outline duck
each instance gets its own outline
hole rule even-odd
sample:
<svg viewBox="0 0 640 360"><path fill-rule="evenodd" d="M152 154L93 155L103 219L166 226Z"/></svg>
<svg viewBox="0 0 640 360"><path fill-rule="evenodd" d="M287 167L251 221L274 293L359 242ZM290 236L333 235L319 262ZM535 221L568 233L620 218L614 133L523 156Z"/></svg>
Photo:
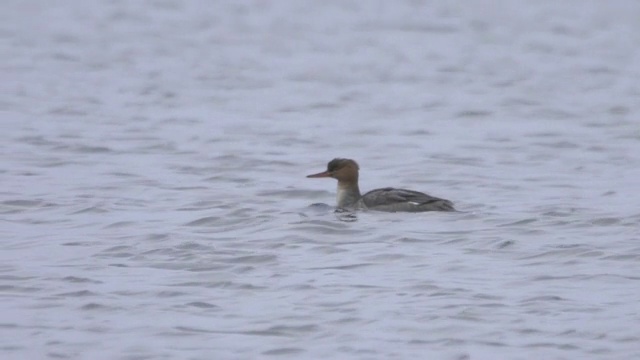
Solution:
<svg viewBox="0 0 640 360"><path fill-rule="evenodd" d="M371 190L362 196L358 185L359 173L359 166L357 162L351 159L341 158L335 158L328 163L326 171L308 175L307 178L333 178L337 180L337 208L343 210L372 210L390 212L413 212L442 211L449 212L456 211L452 202L448 200L436 197L417 191L388 187Z"/></svg>

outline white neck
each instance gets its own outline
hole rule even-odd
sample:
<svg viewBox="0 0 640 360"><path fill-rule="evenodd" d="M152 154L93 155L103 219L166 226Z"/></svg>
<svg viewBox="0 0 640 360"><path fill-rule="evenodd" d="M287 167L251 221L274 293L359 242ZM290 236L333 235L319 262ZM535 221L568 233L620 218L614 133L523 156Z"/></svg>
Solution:
<svg viewBox="0 0 640 360"><path fill-rule="evenodd" d="M337 192L337 208L351 208L355 207L357 203L361 196L359 189L357 185L353 186L342 186L338 183Z"/></svg>

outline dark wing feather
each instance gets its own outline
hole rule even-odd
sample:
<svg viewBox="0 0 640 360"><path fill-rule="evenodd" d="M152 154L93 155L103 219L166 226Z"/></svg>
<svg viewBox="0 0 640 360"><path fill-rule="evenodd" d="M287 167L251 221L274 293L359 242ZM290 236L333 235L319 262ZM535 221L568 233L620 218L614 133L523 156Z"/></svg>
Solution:
<svg viewBox="0 0 640 360"><path fill-rule="evenodd" d="M367 208L385 211L407 211L411 212L432 211L455 211L453 203L448 200L434 197L427 194L411 190L390 188L381 188L369 192L363 195L362 199Z"/></svg>

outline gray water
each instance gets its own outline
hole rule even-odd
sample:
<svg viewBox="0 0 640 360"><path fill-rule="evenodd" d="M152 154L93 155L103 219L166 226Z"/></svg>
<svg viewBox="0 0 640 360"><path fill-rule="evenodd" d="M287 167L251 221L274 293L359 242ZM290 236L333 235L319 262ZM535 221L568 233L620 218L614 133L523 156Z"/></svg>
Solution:
<svg viewBox="0 0 640 360"><path fill-rule="evenodd" d="M7 359L640 359L640 194L640 2L634 1L291 1L45 1L3 0L0 13L0 126L0 358ZM350 157L360 162L362 191L385 186L405 187L452 200L462 212L406 214L363 212L350 217L309 205L335 202L335 180L304 178L323 169L333 157Z"/></svg>

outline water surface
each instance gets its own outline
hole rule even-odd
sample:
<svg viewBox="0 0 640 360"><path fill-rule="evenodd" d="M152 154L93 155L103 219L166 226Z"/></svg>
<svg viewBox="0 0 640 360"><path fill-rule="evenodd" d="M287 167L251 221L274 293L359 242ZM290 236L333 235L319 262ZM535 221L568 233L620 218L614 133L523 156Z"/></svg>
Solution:
<svg viewBox="0 0 640 360"><path fill-rule="evenodd" d="M2 72L0 110L0 215L0 349L3 359L253 359L257 358L414 359L630 359L640 357L639 272L640 86L640 2L506 1L493 5L455 1L279 1L74 1L66 3L5 0L0 25ZM368 212L346 217L309 204L334 202L335 181L303 177L322 170L333 157L350 157L360 162L362 191L385 186L406 187L453 200L462 213L399 214Z"/></svg>

